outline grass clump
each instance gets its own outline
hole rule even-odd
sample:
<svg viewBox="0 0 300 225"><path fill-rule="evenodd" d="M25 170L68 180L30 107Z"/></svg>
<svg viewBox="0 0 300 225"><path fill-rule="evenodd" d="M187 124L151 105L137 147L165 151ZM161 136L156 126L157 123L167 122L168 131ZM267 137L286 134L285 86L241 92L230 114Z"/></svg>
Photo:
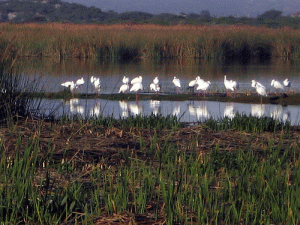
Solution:
<svg viewBox="0 0 300 225"><path fill-rule="evenodd" d="M208 119L210 120L205 121L205 125L210 128L214 130L220 130L222 131L232 129L239 131L243 131L252 133L269 132L274 132L284 130L286 131L290 129L290 124L287 120L286 122L271 118L272 117L257 117L237 114L233 119L226 117L217 120L213 119Z"/></svg>
<svg viewBox="0 0 300 225"><path fill-rule="evenodd" d="M18 117L28 117L39 116L39 107L41 99L30 95L30 93L38 92L38 84L37 80L31 80L27 77L20 74L14 71L9 65L10 63L5 62L1 62L0 69L0 121L8 121L6 120Z"/></svg>

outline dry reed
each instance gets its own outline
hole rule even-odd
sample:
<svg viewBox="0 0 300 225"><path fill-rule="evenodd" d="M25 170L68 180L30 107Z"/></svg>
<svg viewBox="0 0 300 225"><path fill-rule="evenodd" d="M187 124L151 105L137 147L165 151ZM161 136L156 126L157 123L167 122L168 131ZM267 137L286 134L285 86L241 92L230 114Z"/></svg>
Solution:
<svg viewBox="0 0 300 225"><path fill-rule="evenodd" d="M281 57L287 60L292 59L296 59L300 57L300 31L287 28L273 29L262 27L254 27L246 25L241 26L237 25L224 26L218 25L180 25L170 26L127 24L106 25L49 23L47 24L0 24L0 49L9 49L6 55L16 54L19 56L31 56L65 58L96 58L114 60L132 61L137 58L146 57L157 59L166 58L186 58L217 59L221 60L228 59L248 60L252 59L263 60L267 60L277 57Z"/></svg>

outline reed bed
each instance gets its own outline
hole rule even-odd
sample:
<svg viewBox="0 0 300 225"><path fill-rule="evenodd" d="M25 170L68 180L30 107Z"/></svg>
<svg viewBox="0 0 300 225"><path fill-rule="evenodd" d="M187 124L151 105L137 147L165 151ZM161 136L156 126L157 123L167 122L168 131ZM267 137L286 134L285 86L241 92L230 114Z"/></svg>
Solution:
<svg viewBox="0 0 300 225"><path fill-rule="evenodd" d="M232 25L228 26L214 25L205 26L185 25L168 26L128 24L106 25L89 25L49 23L47 24L1 24L0 29L0 49L8 51L2 52L5 58L12 55L23 56L66 58L92 58L96 59L120 61L133 61L137 59L146 57L156 59L173 58L177 59L190 58L208 60L225 60L229 59L246 61L251 60L266 61L272 58L283 58L284 60L299 59L300 55L300 31L287 28L272 29L263 27L259 27Z"/></svg>
<svg viewBox="0 0 300 225"><path fill-rule="evenodd" d="M141 118L117 121L100 117L87 120L65 118L55 122L20 120L8 127L3 126L1 130L0 193L0 218L4 223L51 224L80 224L127 223L206 224L254 224L258 223L279 224L298 224L300 220L299 201L300 186L299 153L299 134L296 127L283 126L284 129L256 132L246 131L241 124L240 129L234 128L212 130L205 124L188 127L174 123L172 119L157 118L157 120ZM239 118L245 123L251 123L252 119ZM156 125L165 121L163 127Z"/></svg>

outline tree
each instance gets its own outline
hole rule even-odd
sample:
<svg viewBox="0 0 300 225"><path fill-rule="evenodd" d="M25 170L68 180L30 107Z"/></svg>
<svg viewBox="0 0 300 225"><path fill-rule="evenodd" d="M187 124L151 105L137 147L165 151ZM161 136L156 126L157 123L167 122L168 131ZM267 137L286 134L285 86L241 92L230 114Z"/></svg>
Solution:
<svg viewBox="0 0 300 225"><path fill-rule="evenodd" d="M276 19L282 16L282 11L274 10L270 10L268 11L267 11L264 13L258 16L258 19Z"/></svg>
<svg viewBox="0 0 300 225"><path fill-rule="evenodd" d="M203 10L203 12L202 10L200 14L202 18L210 18L210 12L208 10Z"/></svg>

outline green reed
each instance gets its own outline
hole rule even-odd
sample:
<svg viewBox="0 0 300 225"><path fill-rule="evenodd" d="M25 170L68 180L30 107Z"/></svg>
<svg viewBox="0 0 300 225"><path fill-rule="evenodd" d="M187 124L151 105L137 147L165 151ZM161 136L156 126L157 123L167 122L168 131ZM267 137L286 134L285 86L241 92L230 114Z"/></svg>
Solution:
<svg viewBox="0 0 300 225"><path fill-rule="evenodd" d="M206 126L214 130L227 130L231 129L239 131L244 131L253 133L266 132L274 132L282 130L289 130L291 125L290 125L289 121L286 121L286 122L268 117L259 117L243 115L237 114L233 119L226 117L217 120L213 119L208 119L205 123Z"/></svg>
<svg viewBox="0 0 300 225"><path fill-rule="evenodd" d="M279 223L297 224L300 220L300 174L298 140L288 139L290 145L286 145L286 136L282 135L277 139L270 137L265 149L253 149L252 144L238 147L231 151L221 150L218 145L205 154L200 154L193 143L195 141L201 142L201 138L197 136L191 137L190 152L180 151L177 143L171 140L172 136L179 130L177 125L172 129L164 127L163 130L170 130L168 137L163 137L154 132L149 141L140 137L140 150L123 149L118 152L120 158L115 164L81 163L65 158L58 160L53 158L58 149L49 142L48 147L42 149L41 138L38 131L26 140L20 132L14 154L7 156L4 144L0 146L1 157L0 164L0 220L6 223L16 224L21 223L37 223L41 224L68 223L74 222L90 224L105 213L111 214L127 212L134 214L153 213L154 219L164 218L167 224L182 223L194 223L198 224L211 223L239 224L244 223ZM98 124L94 121L82 121L81 126L86 126L94 128L101 126L98 120ZM143 126L138 121L142 118L137 118L137 123L132 121L126 125L142 127L148 130L146 118ZM109 123L100 133L112 128L114 124ZM81 172L86 165L90 169L85 172ZM150 157L144 158L149 153ZM247 122L252 123L252 119Z"/></svg>
<svg viewBox="0 0 300 225"><path fill-rule="evenodd" d="M165 116L161 116L152 114L149 116L140 115L134 116L129 116L128 118L124 118L116 119L112 117L106 117L101 115L96 117L92 117L88 120L84 120L80 117L74 117L64 116L58 119L59 123L64 124L62 123L81 122L85 121L97 131L97 127L102 128L118 127L122 128L126 128L135 127L143 129L166 129L177 128L181 125L176 116L169 115L164 117Z"/></svg>

